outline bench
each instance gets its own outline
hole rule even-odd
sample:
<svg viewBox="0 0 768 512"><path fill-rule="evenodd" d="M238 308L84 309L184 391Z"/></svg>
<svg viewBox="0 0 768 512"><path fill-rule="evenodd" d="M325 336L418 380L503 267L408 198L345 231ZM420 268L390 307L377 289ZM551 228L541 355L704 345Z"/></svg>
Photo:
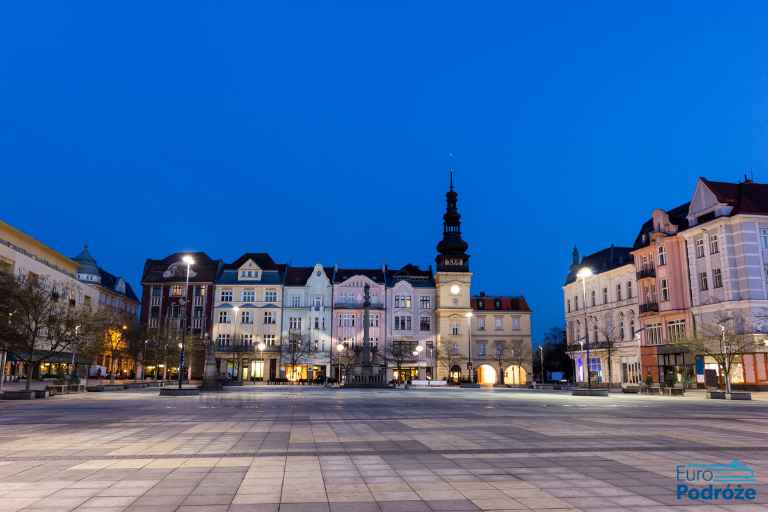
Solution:
<svg viewBox="0 0 768 512"><path fill-rule="evenodd" d="M730 393L730 399L733 400L751 400L751 394L750 392L738 391L734 391Z"/></svg>
<svg viewBox="0 0 768 512"><path fill-rule="evenodd" d="M718 391L712 390L714 391L709 391L707 395L709 399L727 399L726 393L723 391Z"/></svg>

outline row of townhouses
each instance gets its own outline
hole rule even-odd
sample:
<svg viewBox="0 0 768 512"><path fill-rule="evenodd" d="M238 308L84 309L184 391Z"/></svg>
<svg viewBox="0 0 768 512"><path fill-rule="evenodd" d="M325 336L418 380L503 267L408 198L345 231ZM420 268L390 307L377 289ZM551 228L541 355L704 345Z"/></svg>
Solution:
<svg viewBox="0 0 768 512"><path fill-rule="evenodd" d="M114 315L117 323L130 323L138 316L139 302L131 286L126 280L103 269L90 254L87 245L77 256L68 257L34 238L28 234L0 220L0 271L43 281L57 294L73 306L83 306L95 311L104 311ZM70 373L72 363L75 359L70 351L57 351L31 370L35 376L56 376L62 373ZM0 380L20 377L25 370L17 354L4 352L0 344ZM134 369L134 361L121 355L119 360L112 361L113 354L108 351L98 357L93 363L112 369L122 376L128 376ZM42 355L47 349L44 339L39 347Z"/></svg>
<svg viewBox="0 0 768 512"><path fill-rule="evenodd" d="M151 339L178 340L182 331L193 345L215 354L218 375L245 380L297 380L320 381L337 376L345 354L364 343L364 317L368 314L368 343L387 363L387 379L406 379L472 381L484 384L525 384L531 374L531 312L523 296L471 295L468 244L462 239L456 193L451 182L444 219L443 237L437 246L436 269L407 264L400 268L348 268L331 265L294 266L275 262L266 252L246 253L230 263L212 258L204 252L176 253L161 259L148 259L144 265L141 321ZM201 353L190 360L192 377L201 375ZM369 293L369 304L365 307L364 294Z"/></svg>
<svg viewBox="0 0 768 512"><path fill-rule="evenodd" d="M699 178L691 201L671 209L654 209L649 220L643 223L631 247L612 246L581 258L576 248L563 290L568 350L574 362L577 381L584 382L590 376L599 381L626 384L637 384L651 379L656 383L674 382L712 387L722 380L722 371L712 354L693 353L687 340L716 335L719 329L725 336L747 336L753 341L734 361L730 379L734 385L752 388L768 385L768 208L768 185L745 180L740 183L716 182ZM586 355L587 348L591 349L589 362ZM592 271L579 273L585 267Z"/></svg>

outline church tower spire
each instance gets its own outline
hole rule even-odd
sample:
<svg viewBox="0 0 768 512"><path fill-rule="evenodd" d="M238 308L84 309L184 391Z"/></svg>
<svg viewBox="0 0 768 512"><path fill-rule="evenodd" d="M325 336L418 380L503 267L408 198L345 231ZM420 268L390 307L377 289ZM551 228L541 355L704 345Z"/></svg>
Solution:
<svg viewBox="0 0 768 512"><path fill-rule="evenodd" d="M451 169L450 173L449 190L446 194L446 211L443 216L443 238L437 245L438 256L436 257L437 271L469 272L468 260L470 256L466 254L469 245L461 238L461 217L457 208L458 193L454 191L453 180L453 172Z"/></svg>

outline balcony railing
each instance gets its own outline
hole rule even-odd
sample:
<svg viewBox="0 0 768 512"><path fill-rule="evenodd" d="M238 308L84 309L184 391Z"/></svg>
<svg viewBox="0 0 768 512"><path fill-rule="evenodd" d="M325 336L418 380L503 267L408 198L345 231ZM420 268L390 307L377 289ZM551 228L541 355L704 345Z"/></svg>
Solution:
<svg viewBox="0 0 768 512"><path fill-rule="evenodd" d="M649 302L644 304L640 304L639 309L639 313L642 314L648 313L657 312L659 311L659 307L657 302Z"/></svg>
<svg viewBox="0 0 768 512"><path fill-rule="evenodd" d="M656 272L655 267L649 267L651 266L638 269L636 273L636 278L639 280L645 278L656 278Z"/></svg>

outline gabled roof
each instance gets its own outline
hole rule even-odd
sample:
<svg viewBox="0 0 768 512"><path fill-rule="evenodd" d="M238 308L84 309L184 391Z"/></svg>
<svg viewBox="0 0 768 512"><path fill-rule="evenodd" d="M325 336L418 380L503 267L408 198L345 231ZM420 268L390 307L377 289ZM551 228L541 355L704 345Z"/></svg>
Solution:
<svg viewBox="0 0 768 512"><path fill-rule="evenodd" d="M395 285L398 281L405 281L416 287L428 287L435 288L435 282L431 266L424 270L415 265L409 263L398 270L393 270L387 269L387 285L391 287Z"/></svg>
<svg viewBox="0 0 768 512"><path fill-rule="evenodd" d="M750 179L740 183L734 183L710 181L702 177L701 179L717 198L719 202L732 206L733 208L731 215L742 213L747 214L768 214L768 184L753 183Z"/></svg>
<svg viewBox="0 0 768 512"><path fill-rule="evenodd" d="M314 266L310 267L297 267L289 266L286 270L285 285L288 286L305 286L312 274L315 268ZM324 273L330 281L333 276L333 267L323 266Z"/></svg>
<svg viewBox="0 0 768 512"><path fill-rule="evenodd" d="M121 293L115 289L117 282L120 278L104 270L103 268L99 267L98 270L101 277L101 285L117 293ZM125 291L124 295L128 298L138 302L139 300L131 286L127 280L123 279L125 286Z"/></svg>
<svg viewBox="0 0 768 512"><path fill-rule="evenodd" d="M572 265L564 284L568 284L576 280L576 274L581 267L590 267L594 274L597 274L611 270L633 262L633 258L631 254L632 248L628 247L617 247L611 246L584 257L578 265Z"/></svg>
<svg viewBox="0 0 768 512"><path fill-rule="evenodd" d="M523 296L488 296L483 293L471 297L471 306L473 310L484 311L509 311L532 312L526 300Z"/></svg>
<svg viewBox="0 0 768 512"><path fill-rule="evenodd" d="M358 275L362 275L367 277L377 284L385 284L385 278L383 270L382 268L374 269L356 269L352 268L346 269L342 268L338 268L334 275L334 283L341 283L352 277Z"/></svg>
<svg viewBox="0 0 768 512"><path fill-rule="evenodd" d="M160 260L148 259L145 262L142 278L142 283L147 282L154 282L158 283L167 282L175 282L184 281L185 276L178 273L174 275L167 274L168 269L175 264L179 267L185 267L182 260L184 256L189 255L194 258L195 263L192 267L194 275L190 274L190 282L213 282L219 272L222 265L222 260L212 260L206 253L198 251L198 252L183 252L174 253Z"/></svg>
<svg viewBox="0 0 768 512"><path fill-rule="evenodd" d="M671 223L678 226L678 233L689 227L687 216L690 205L690 201L669 210L665 210ZM644 222L633 244L633 250L650 245L651 235L654 230L653 217Z"/></svg>
<svg viewBox="0 0 768 512"><path fill-rule="evenodd" d="M250 259L255 263L263 270L280 270L286 266L284 265L276 264L268 253L245 253L233 262L224 265L224 268L229 269L238 269Z"/></svg>

